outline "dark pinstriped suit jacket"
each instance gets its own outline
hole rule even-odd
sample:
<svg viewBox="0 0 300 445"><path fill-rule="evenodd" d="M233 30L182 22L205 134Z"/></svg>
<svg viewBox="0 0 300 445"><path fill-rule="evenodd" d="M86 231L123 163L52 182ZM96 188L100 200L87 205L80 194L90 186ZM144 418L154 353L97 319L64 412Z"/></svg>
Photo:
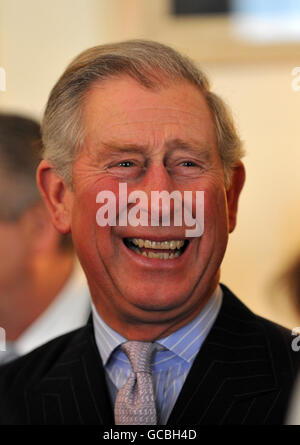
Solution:
<svg viewBox="0 0 300 445"><path fill-rule="evenodd" d="M227 288L223 285L224 298L222 307L214 325L197 356L169 419L168 425L227 424L283 424L289 397L300 356L291 350L291 336L289 331L255 315L240 302ZM114 420L103 368L93 335L93 327L91 321L86 326L56 339L0 369L0 424L41 424L45 425L64 424L113 425Z"/></svg>

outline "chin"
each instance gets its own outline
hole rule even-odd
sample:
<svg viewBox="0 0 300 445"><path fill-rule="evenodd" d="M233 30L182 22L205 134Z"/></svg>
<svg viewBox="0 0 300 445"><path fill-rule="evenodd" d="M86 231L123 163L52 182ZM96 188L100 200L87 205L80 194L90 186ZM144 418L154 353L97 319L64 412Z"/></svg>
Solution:
<svg viewBox="0 0 300 445"><path fill-rule="evenodd" d="M178 289L169 288L166 292L166 289L160 289L159 286L152 286L151 285L152 289L142 290L139 292L136 288L129 294L127 290L126 300L137 308L147 311L154 311L156 312L161 311L165 312L175 310L185 304L188 297L191 292L191 289L187 290L183 289L180 293Z"/></svg>

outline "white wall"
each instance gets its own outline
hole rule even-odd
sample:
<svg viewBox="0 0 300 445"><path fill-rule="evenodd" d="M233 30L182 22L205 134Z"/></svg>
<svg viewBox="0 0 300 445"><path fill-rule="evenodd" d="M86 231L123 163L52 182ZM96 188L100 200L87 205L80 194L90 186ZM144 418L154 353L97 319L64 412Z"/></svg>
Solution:
<svg viewBox="0 0 300 445"><path fill-rule="evenodd" d="M223 281L231 284L235 291L254 309L282 323L290 325L299 321L299 316L292 313L287 301L282 301L278 306L272 307L278 300L278 294L271 294L270 286L277 275L300 249L300 176L299 172L300 162L300 136L299 127L300 105L300 92L295 92L291 86L292 78L291 74L292 66L288 63L276 65L268 64L207 67L215 88L230 104L247 152L244 160L247 170L247 178L245 188L241 197L238 224L236 232L232 234L223 268Z"/></svg>
<svg viewBox="0 0 300 445"><path fill-rule="evenodd" d="M97 8L97 0L0 0L0 66L5 67L7 80L6 85L7 89L5 94L0 94L0 105L10 109L16 109L39 115L45 105L50 89L69 61L78 53L87 47L97 43L98 29L101 24L101 16L94 13Z"/></svg>

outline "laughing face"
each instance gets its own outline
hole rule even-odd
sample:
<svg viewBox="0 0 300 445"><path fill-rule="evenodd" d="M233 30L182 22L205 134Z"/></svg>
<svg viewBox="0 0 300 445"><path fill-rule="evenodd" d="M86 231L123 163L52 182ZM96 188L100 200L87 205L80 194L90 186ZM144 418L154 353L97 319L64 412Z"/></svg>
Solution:
<svg viewBox="0 0 300 445"><path fill-rule="evenodd" d="M71 230L75 247L87 277L95 306L105 321L128 339L151 340L164 336L179 328L196 316L215 289L219 279L219 269L226 247L229 233L234 227L238 195L241 188L243 172L241 165L234 172L231 190L225 190L223 166L219 155L213 118L203 96L196 87L184 81L156 90L146 89L129 77L124 76L94 85L87 96L84 111L84 123L87 135L81 152L73 166L73 192L66 188L64 193L58 193L59 179L45 161L40 165L40 182L52 212L54 222L61 231ZM100 190L112 191L116 197L116 208L118 220L119 183L127 183L128 194L136 190L143 191L150 198L151 191L180 191L183 197L185 191L204 191L205 200L204 213L204 232L201 237L186 238L186 227L175 226L171 219L171 226L112 226L100 227L96 222L96 213L100 206L96 202L96 197Z"/></svg>

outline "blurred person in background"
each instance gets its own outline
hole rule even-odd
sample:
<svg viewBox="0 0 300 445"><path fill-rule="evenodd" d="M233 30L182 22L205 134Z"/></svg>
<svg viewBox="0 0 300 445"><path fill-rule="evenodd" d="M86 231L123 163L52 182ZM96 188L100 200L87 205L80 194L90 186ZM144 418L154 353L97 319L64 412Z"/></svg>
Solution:
<svg viewBox="0 0 300 445"><path fill-rule="evenodd" d="M275 321L291 329L292 329L296 326L300 326L300 253L291 254L291 259L281 266L279 270L276 272L267 289L270 316Z"/></svg>
<svg viewBox="0 0 300 445"><path fill-rule="evenodd" d="M33 120L20 116L1 113L0 118L0 326L6 331L6 351L0 351L0 364L10 361L17 357L27 353L38 346L57 336L83 325L87 320L89 312L89 293L85 278L75 257L71 237L62 235L54 227L38 190L35 177L41 154L40 125Z"/></svg>
<svg viewBox="0 0 300 445"><path fill-rule="evenodd" d="M299 324L300 322L300 254L296 256L280 277L278 281L284 286L288 293L291 302L293 306L299 315Z"/></svg>

